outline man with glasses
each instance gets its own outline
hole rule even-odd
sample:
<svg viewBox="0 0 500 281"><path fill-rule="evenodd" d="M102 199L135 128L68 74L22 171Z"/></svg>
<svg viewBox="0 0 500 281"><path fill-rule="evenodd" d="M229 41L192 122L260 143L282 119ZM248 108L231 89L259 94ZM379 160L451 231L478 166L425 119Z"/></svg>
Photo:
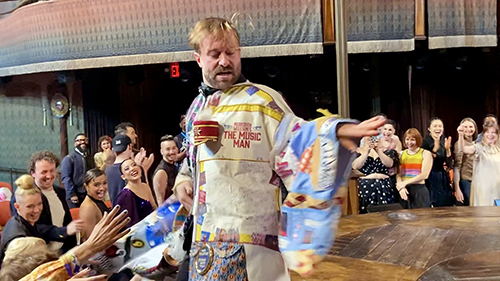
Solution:
<svg viewBox="0 0 500 281"><path fill-rule="evenodd" d="M75 137L74 144L75 150L62 160L61 167L61 177L66 190L66 199L70 208L78 208L85 198L86 194L86 190L83 184L86 171L87 171L95 166L93 158L89 152L88 139L85 134L81 133Z"/></svg>

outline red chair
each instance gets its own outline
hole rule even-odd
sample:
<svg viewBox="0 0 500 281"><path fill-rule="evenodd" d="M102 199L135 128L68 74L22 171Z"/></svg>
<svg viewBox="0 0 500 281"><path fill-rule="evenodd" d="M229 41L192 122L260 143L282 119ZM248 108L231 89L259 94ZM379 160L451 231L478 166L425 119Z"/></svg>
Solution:
<svg viewBox="0 0 500 281"><path fill-rule="evenodd" d="M10 210L10 202L8 201L3 201L5 202L0 202L0 226L4 227L7 222L11 217ZM0 182L0 188L8 188L13 193L12 188L10 184L6 182ZM14 194L11 195L14 196Z"/></svg>
<svg viewBox="0 0 500 281"><path fill-rule="evenodd" d="M104 202L107 207L111 209L112 208L112 204L111 201L107 200L109 201L106 201Z"/></svg>
<svg viewBox="0 0 500 281"><path fill-rule="evenodd" d="M0 188L4 187L8 187L6 188L10 189L11 192L13 192L11 184L10 184L6 182L0 182Z"/></svg>
<svg viewBox="0 0 500 281"><path fill-rule="evenodd" d="M3 201L5 202L0 202L0 226L4 227L9 219L11 218L10 207L10 202L8 201Z"/></svg>

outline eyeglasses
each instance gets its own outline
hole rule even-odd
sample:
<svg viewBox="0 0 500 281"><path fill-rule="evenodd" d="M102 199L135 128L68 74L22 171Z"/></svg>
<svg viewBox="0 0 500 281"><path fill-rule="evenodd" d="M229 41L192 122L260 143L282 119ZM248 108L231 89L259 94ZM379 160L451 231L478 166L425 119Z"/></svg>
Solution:
<svg viewBox="0 0 500 281"><path fill-rule="evenodd" d="M75 139L75 142L85 142L88 140L85 138L81 139Z"/></svg>

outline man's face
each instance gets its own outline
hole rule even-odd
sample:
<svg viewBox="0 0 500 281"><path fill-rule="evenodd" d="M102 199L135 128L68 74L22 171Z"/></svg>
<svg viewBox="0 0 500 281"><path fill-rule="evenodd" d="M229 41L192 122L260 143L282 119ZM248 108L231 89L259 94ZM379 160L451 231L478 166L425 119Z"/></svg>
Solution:
<svg viewBox="0 0 500 281"><path fill-rule="evenodd" d="M74 144L75 148L79 148L79 150L83 152L84 151L87 149L88 144L88 140L86 136L84 135L81 135L77 136L74 142Z"/></svg>
<svg viewBox="0 0 500 281"><path fill-rule="evenodd" d="M166 161L170 163L174 163L176 158L176 156L178 153L178 149L175 142L172 140L166 140L168 141L163 141L161 144L161 154L165 160Z"/></svg>
<svg viewBox="0 0 500 281"><path fill-rule="evenodd" d="M137 137L138 137L136 133L134 128L132 127L126 127L127 131L126 135L129 137L133 145L135 145L137 141Z"/></svg>
<svg viewBox="0 0 500 281"><path fill-rule="evenodd" d="M20 216L26 220L33 225L37 222L40 217L41 213L43 209L43 203L40 194L33 194L31 195L26 195L21 197L19 201L17 201L14 205Z"/></svg>
<svg viewBox="0 0 500 281"><path fill-rule="evenodd" d="M219 39L216 38L212 35L208 35L201 41L199 53L195 52L195 58L202 70L204 83L216 89L225 90L231 87L238 79L241 74L241 58L240 47L236 35L230 31L225 31L223 38Z"/></svg>
<svg viewBox="0 0 500 281"><path fill-rule="evenodd" d="M495 118L491 116L490 116L486 118L485 119L483 126L486 124L491 122L492 123L497 124L497 122L496 118Z"/></svg>
<svg viewBox="0 0 500 281"><path fill-rule="evenodd" d="M56 178L56 166L54 162L48 161L43 159L36 162L34 172L32 170L31 174L33 177L36 185L42 189L46 190L52 188Z"/></svg>

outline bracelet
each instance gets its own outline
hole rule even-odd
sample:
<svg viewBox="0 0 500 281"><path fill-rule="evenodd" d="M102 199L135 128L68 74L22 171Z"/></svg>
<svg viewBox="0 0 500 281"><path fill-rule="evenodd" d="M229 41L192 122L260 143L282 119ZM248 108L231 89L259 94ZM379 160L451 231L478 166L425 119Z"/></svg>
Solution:
<svg viewBox="0 0 500 281"><path fill-rule="evenodd" d="M74 273L78 273L80 271L80 267L79 262L76 256L73 252L69 251L66 254L61 257L64 263L64 266L67 272L70 277L73 277Z"/></svg>

